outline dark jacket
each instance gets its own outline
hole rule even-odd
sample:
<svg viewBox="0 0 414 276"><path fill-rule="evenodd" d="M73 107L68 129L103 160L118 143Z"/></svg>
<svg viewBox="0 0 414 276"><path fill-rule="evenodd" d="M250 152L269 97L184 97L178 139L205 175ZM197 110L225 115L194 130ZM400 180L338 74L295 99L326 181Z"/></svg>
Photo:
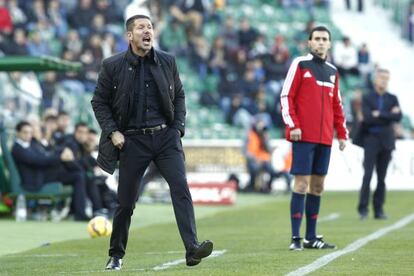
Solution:
<svg viewBox="0 0 414 276"><path fill-rule="evenodd" d="M119 150L113 145L109 136L112 132L117 130L121 132L125 130L129 119L132 118L134 94L139 92L139 72L138 61L132 52L131 47L128 50L108 58L103 61L94 95L91 102L97 120L102 130L99 146L99 152L97 160L99 166L108 173L113 173L119 158ZM185 117L186 113L184 92L174 57L167 53L154 49L152 55L155 62L149 66L160 94L159 97L162 111L167 120L168 125L179 130L183 137L185 132Z"/></svg>
<svg viewBox="0 0 414 276"><path fill-rule="evenodd" d="M27 148L22 147L19 143L15 142L12 148L12 155L18 169L21 180L21 184L26 190L31 191L36 191L40 190L43 185L46 184L44 180L48 169L55 167L57 168L61 163L60 158L60 152L48 152L37 142L33 140L29 147Z"/></svg>
<svg viewBox="0 0 414 276"><path fill-rule="evenodd" d="M393 127L393 123L400 121L402 117L402 113L391 113L392 107L399 107L398 100L396 96L386 92L383 96L383 107L380 113L379 117L373 117L372 114L373 111L378 110L377 93L371 92L363 97L362 106L363 115L362 128L362 135L366 137L370 133L380 138L382 146L386 149L390 150L395 149L395 135Z"/></svg>

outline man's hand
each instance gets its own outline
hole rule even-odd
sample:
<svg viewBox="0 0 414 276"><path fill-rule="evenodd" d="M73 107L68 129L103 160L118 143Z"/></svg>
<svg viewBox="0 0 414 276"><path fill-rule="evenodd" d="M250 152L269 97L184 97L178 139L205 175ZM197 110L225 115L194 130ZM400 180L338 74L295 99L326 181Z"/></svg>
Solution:
<svg viewBox="0 0 414 276"><path fill-rule="evenodd" d="M121 132L117 131L114 131L111 136L111 140L114 146L121 150L124 145L125 141L125 137L124 136Z"/></svg>
<svg viewBox="0 0 414 276"><path fill-rule="evenodd" d="M71 149L70 149L66 147L65 147L63 151L62 151L60 155L60 159L65 162L73 161L74 159L74 155Z"/></svg>
<svg viewBox="0 0 414 276"><path fill-rule="evenodd" d="M379 117L380 113L378 110L374 110L373 112L372 110L372 116L375 118Z"/></svg>
<svg viewBox="0 0 414 276"><path fill-rule="evenodd" d="M401 111L401 110L398 106L394 106L391 110L391 113L396 114L400 113Z"/></svg>
<svg viewBox="0 0 414 276"><path fill-rule="evenodd" d="M301 140L301 129L299 128L295 128L290 131L290 140L295 141L297 141Z"/></svg>
<svg viewBox="0 0 414 276"><path fill-rule="evenodd" d="M346 146L346 140L342 139L339 139L339 148L342 152L345 148Z"/></svg>

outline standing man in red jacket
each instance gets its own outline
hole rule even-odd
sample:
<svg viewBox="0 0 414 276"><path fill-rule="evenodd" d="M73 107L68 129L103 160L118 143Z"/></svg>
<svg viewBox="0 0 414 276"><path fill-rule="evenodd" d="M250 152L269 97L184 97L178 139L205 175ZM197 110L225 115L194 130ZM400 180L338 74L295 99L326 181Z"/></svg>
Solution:
<svg viewBox="0 0 414 276"><path fill-rule="evenodd" d="M320 199L329 165L332 142L335 128L339 142L339 149L344 150L348 132L345 126L345 121L339 88L339 77L336 67L326 61L328 51L331 46L331 33L326 27L318 26L310 32L308 43L310 50L309 55L298 57L293 60L287 75L281 94L281 103L283 120L286 126L286 134L287 140L291 141L293 156L291 173L295 176L294 186L290 205L291 213L292 238L290 250L303 250L303 248L324 249L335 249L335 245L324 242L321 236L316 235L316 226L320 203ZM304 211L306 215L306 235L302 246L300 234L300 227Z"/></svg>

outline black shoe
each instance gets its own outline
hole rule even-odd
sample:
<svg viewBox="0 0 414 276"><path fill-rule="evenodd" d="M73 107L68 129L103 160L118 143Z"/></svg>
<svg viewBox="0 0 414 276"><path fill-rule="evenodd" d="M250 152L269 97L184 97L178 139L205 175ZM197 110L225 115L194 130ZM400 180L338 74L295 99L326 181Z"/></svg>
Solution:
<svg viewBox="0 0 414 276"><path fill-rule="evenodd" d="M302 238L294 236L295 237L292 237L291 243L289 247L289 250L300 251L304 250L303 249L303 247L301 243Z"/></svg>
<svg viewBox="0 0 414 276"><path fill-rule="evenodd" d="M359 214L360 220L366 220L368 217L368 213L366 212L360 212Z"/></svg>
<svg viewBox="0 0 414 276"><path fill-rule="evenodd" d="M122 259L117 257L110 257L108 261L105 269L108 270L121 270L122 264Z"/></svg>
<svg viewBox="0 0 414 276"><path fill-rule="evenodd" d="M336 249L336 245L330 244L323 241L323 237L321 236L317 236L317 237L311 240L308 240L304 239L304 243L303 244L304 248L311 249Z"/></svg>
<svg viewBox="0 0 414 276"><path fill-rule="evenodd" d="M204 258L208 256L212 253L213 249L213 242L209 240L206 240L199 244L194 245L188 249L187 253L186 254L186 265L189 266L194 266L200 263L202 258Z"/></svg>
<svg viewBox="0 0 414 276"><path fill-rule="evenodd" d="M382 213L377 213L374 215L374 219L380 220L384 220L388 219L388 216L386 214Z"/></svg>

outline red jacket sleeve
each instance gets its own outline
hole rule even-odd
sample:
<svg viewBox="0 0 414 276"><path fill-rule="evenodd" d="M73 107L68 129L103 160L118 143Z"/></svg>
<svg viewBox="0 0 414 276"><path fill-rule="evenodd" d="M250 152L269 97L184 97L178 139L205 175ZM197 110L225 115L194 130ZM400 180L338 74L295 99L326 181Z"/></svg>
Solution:
<svg viewBox="0 0 414 276"><path fill-rule="evenodd" d="M339 84L339 74L336 74L336 78L334 90L333 106L334 118L334 126L337 133L337 138L340 139L348 139L348 131L346 127L346 122L343 109L342 101L340 93Z"/></svg>
<svg viewBox="0 0 414 276"><path fill-rule="evenodd" d="M281 104L281 111L283 120L286 125L287 126L292 129L295 128L300 128L300 123L297 116L296 111L295 100L296 94L299 90L302 78L299 66L299 60L297 57L292 63L287 74L282 90L280 98Z"/></svg>

